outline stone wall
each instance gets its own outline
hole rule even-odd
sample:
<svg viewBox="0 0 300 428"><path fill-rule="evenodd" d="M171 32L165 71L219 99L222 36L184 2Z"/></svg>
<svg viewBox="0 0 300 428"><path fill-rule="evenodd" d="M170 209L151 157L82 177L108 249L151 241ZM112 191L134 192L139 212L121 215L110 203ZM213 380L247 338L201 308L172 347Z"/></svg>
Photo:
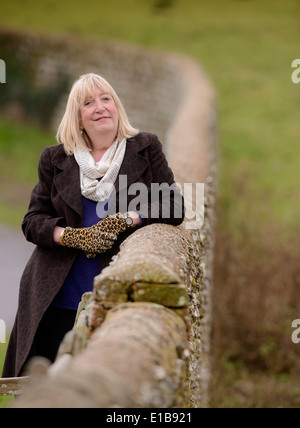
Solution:
<svg viewBox="0 0 300 428"><path fill-rule="evenodd" d="M125 241L117 258L95 280L94 294L83 303L76 327L66 339L56 363L45 370L43 379L32 383L18 402L18 406L39 405L53 407L71 404L81 406L84 400L81 392L90 398L89 404L98 407L122 406L159 407L207 407L209 399L210 367L211 291L213 280L213 264L216 182L216 111L214 90L200 66L188 58L177 55L153 52L138 47L78 40L48 38L1 32L0 45L25 68L36 90L60 86L58 82L66 82L66 90L58 97L49 126L55 128L65 105L68 87L80 74L92 71L103 75L115 88L124 104L133 125L144 131L156 133L163 143L166 155L179 183L205 183L204 209L198 211L195 220L186 219L183 225L177 228L165 225L152 225L137 231ZM134 371L128 359L121 359L122 365L115 360L114 371L101 349L113 332L116 332L115 341L110 349L111 355L122 354L127 345L132 351L132 357L138 356ZM93 366L94 381L91 373L80 369L99 359L103 364ZM184 195L189 206L195 205L195 194L190 198ZM94 389L108 392L95 399ZM164 310L168 314L159 320L155 314ZM128 315L137 322L127 328ZM145 326L143 319L153 320L153 324ZM26 116L26 106L19 107ZM58 396L64 397L64 401L59 401ZM32 377L37 370L33 366ZM117 342L122 337L126 342ZM11 106L17 102L11 99ZM165 338L163 331L169 331ZM127 399L130 390L131 401ZM9 80L9 60L7 76Z"/></svg>
<svg viewBox="0 0 300 428"><path fill-rule="evenodd" d="M0 30L0 51L5 60L7 67L7 82L15 81L16 91L16 97L2 103L0 94L0 111L5 112L13 105L23 116L30 107L26 107L26 100L22 102L22 98L28 95L26 89L22 87L20 83L27 87L30 83L31 90L37 94L36 99L41 98L41 104L45 95L44 104L49 106L49 93L59 91L56 99L60 104L51 110L51 122L46 124L55 130L61 118L66 104L68 92L73 82L82 74L89 72L94 72L103 76L116 90L125 107L133 126L139 129L157 134L164 141L165 137L180 103L180 97L183 90L180 79L172 61L167 58L165 54L147 51L141 48L119 44L88 41L72 38L51 38L20 33L10 33ZM41 114L42 107L35 114Z"/></svg>

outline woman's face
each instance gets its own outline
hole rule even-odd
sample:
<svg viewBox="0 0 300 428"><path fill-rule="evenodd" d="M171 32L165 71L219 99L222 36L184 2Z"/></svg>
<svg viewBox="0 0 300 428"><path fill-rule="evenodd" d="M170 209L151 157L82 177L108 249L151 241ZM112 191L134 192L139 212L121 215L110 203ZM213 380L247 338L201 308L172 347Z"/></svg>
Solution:
<svg viewBox="0 0 300 428"><path fill-rule="evenodd" d="M117 135L119 118L117 107L111 95L105 93L100 89L96 89L93 97L86 99L84 105L80 108L81 120L81 126L87 133L92 141L102 135L111 135L113 142Z"/></svg>

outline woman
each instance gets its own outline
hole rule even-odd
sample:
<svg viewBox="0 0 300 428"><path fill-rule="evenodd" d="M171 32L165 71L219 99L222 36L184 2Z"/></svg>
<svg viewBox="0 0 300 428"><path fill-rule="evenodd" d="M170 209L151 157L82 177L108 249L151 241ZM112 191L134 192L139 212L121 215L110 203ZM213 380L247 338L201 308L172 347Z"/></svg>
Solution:
<svg viewBox="0 0 300 428"><path fill-rule="evenodd" d="M29 208L21 226L27 240L34 243L36 247L26 267L21 280L18 310L7 353L2 377L19 376L23 371L24 365L32 356L39 355L54 361L60 343L66 332L73 327L78 304L84 292L92 290L94 277L106 267L117 252L122 241L138 227L155 222L163 222L178 226L183 221L184 215L183 197L177 192L167 192L169 198L167 205L171 206L170 215L165 215L163 198L139 198L139 209L120 213L120 206L127 208L133 205L135 195L127 190L133 185L141 184L150 196L152 183L164 183L165 188L174 184L174 176L167 163L160 143L155 135L139 132L130 125L124 109L116 93L106 80L96 74L85 74L74 83L70 93L65 113L56 136L59 144L45 149L41 156L38 169L39 180L32 192ZM153 216L153 205L157 214Z"/></svg>

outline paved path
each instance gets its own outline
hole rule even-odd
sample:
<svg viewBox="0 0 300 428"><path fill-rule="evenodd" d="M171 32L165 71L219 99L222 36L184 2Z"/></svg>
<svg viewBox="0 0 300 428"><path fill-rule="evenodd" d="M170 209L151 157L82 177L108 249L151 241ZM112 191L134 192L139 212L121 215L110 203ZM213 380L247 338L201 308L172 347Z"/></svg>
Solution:
<svg viewBox="0 0 300 428"><path fill-rule="evenodd" d="M22 273L29 258L34 248L34 246L26 241L21 231L22 230L11 229L7 227L0 226L0 319L5 320L7 331L10 330L13 324L17 308L19 284Z"/></svg>

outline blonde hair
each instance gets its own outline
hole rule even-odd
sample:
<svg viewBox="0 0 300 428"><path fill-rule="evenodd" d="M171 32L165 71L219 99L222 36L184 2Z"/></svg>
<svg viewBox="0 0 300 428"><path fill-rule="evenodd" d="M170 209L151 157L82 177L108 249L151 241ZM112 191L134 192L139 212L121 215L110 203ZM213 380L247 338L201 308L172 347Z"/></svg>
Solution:
<svg viewBox="0 0 300 428"><path fill-rule="evenodd" d="M66 154L70 155L74 153L75 147L77 145L83 148L91 149L91 143L87 134L83 129L82 133L80 126L81 119L80 114L80 109L88 98L93 97L96 89L100 89L105 93L112 97L116 105L119 115L119 119L117 135L118 140L121 141L124 139L130 138L137 134L139 131L131 126L127 115L121 101L112 86L102 77L93 73L83 74L77 81L75 81L70 92L65 112L57 131L56 138L59 144L63 144Z"/></svg>

